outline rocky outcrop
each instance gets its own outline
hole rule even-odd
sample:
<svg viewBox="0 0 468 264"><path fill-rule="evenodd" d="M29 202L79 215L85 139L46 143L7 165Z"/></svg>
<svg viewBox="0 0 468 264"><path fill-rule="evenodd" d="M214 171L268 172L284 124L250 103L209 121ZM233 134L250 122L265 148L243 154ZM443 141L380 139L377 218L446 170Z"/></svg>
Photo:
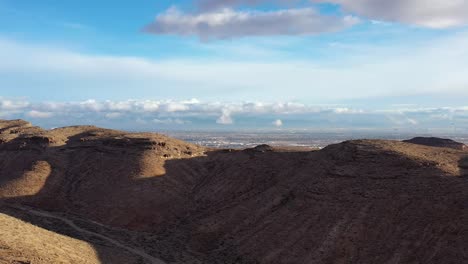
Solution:
<svg viewBox="0 0 468 264"><path fill-rule="evenodd" d="M446 139L434 137L416 137L409 140L404 140L404 142L409 143L428 146L434 147L438 147L449 148L460 150L468 150L468 146L462 143L454 141L450 139Z"/></svg>
<svg viewBox="0 0 468 264"><path fill-rule="evenodd" d="M259 153L270 152L274 151L274 148L268 145L264 144L260 145L259 145L252 148L245 149L244 151L249 152L253 152L253 153L257 152Z"/></svg>

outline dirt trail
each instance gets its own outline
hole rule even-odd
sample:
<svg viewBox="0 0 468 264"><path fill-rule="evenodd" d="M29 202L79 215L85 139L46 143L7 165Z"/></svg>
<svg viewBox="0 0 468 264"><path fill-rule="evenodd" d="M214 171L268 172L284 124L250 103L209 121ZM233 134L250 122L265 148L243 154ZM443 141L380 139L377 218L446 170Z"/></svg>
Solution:
<svg viewBox="0 0 468 264"><path fill-rule="evenodd" d="M126 250L130 252L143 258L148 261L152 264L166 264L165 262L146 253L144 251L127 246L111 238L105 236L101 234L90 231L82 228L78 226L72 221L66 218L45 211L41 211L26 207L17 205L15 205L10 207L12 207L23 211L30 214L41 217L57 219L65 223L77 231L81 233L98 237L118 247Z"/></svg>

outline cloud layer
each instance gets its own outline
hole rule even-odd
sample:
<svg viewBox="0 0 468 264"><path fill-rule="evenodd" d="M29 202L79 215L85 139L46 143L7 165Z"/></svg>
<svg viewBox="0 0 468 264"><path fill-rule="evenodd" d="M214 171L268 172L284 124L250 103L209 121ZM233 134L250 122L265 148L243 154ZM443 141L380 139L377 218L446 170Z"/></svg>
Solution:
<svg viewBox="0 0 468 264"><path fill-rule="evenodd" d="M338 61L329 60L307 61L297 57L274 60L258 60L236 56L237 60L230 60L228 46L222 49L222 57L217 59L177 58L162 60L148 59L139 57L94 55L67 50L20 43L13 41L0 39L0 95L7 97L19 97L31 94L35 100L85 100L88 93L98 100L113 99L142 98L142 95L153 98L189 98L194 97L204 100L218 99L227 101L246 100L273 101L278 99L291 100L299 98L305 102L326 103L362 98L393 96L429 95L440 94L449 96L464 97L468 96L468 48L468 33L461 33L449 37L430 39L421 43L415 43L414 47L407 46L387 48L356 45L337 45L327 48L327 53L340 54Z"/></svg>
<svg viewBox="0 0 468 264"><path fill-rule="evenodd" d="M222 39L252 36L295 35L312 35L327 32L337 31L353 25L359 22L357 18L350 16L341 17L320 15L315 9L311 8L292 9L272 11L238 11L228 8L197 14L184 13L174 7L157 16L154 22L145 27L143 31L154 34L168 34L190 36L197 36L203 39Z"/></svg>
<svg viewBox="0 0 468 264"><path fill-rule="evenodd" d="M234 9L240 6L245 5L253 6L267 3L273 5L288 3L292 6L304 5L303 1L293 0L279 0L275 1L255 0L202 0L195 1L198 11L194 13L185 13L173 7L155 17L155 21L145 27L144 31L151 34L166 35L197 36L204 40L213 39L224 39L251 36L298 35L311 35L342 30L357 24L360 20L356 15L363 19L378 21L393 22L437 29L441 29L464 26L468 25L468 1L462 0L449 0L445 1L433 0L310 0L307 7L284 9L282 7L274 9L242 10ZM315 9L317 3L334 4L339 5L343 11L344 15L339 14L334 16L322 14Z"/></svg>
<svg viewBox="0 0 468 264"><path fill-rule="evenodd" d="M331 3L339 5L348 14L358 15L363 18L374 20L401 23L439 29L464 26L468 25L468 1L462 0L448 0L444 1L436 0L344 0L309 0L313 3ZM270 3L273 1L259 0L200 0L199 5L208 9L212 9L224 7L244 5L258 5L264 3ZM275 3L288 3L292 5L302 1L292 0L279 0Z"/></svg>
<svg viewBox="0 0 468 264"><path fill-rule="evenodd" d="M287 128L358 129L371 129L392 130L396 128L408 131L426 129L450 130L455 126L468 132L468 107L410 108L399 108L374 110L354 108L342 106L324 106L308 105L292 102L278 102L274 103L262 102L203 102L196 99L178 101L174 100L145 100L103 101L89 100L78 102L51 102L35 103L22 100L0 99L0 118L7 119L24 118L32 121L36 124L48 127L82 124L91 124L129 130L188 129L219 128L223 127L236 128Z"/></svg>
<svg viewBox="0 0 468 264"><path fill-rule="evenodd" d="M468 25L468 1L464 0L384 0L313 0L314 2L333 3L338 4L346 11L366 18L383 21L397 22L407 24L439 29Z"/></svg>

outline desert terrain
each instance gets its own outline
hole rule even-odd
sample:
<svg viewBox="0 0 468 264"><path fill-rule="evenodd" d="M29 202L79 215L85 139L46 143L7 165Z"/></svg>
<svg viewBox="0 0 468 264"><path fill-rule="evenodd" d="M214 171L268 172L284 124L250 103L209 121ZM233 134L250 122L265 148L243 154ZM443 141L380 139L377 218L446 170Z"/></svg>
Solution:
<svg viewBox="0 0 468 264"><path fill-rule="evenodd" d="M262 146L242 150L206 148L154 133L133 133L88 126L68 127L46 130L23 120L0 120L0 263L256 263L260 264L301 263L468 263L468 153L464 145L436 139L414 139L407 142L380 140L355 140L332 145L320 150Z"/></svg>

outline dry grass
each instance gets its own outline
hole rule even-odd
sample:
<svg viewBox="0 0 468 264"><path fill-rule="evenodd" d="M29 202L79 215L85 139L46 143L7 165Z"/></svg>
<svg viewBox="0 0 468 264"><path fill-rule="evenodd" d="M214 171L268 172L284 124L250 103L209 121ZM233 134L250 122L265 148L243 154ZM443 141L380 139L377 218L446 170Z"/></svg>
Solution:
<svg viewBox="0 0 468 264"><path fill-rule="evenodd" d="M0 213L0 225L1 229L0 242L0 263L29 263L40 264L63 263L101 263L95 251L91 245L82 241L58 234L41 228L7 215Z"/></svg>

